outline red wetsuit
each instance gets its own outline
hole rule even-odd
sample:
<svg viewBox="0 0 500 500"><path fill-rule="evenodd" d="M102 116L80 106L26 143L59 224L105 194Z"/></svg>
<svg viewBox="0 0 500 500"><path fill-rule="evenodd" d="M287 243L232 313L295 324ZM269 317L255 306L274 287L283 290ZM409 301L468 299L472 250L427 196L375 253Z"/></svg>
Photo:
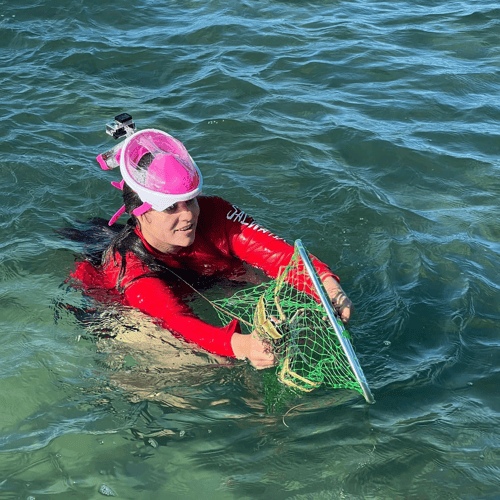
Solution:
<svg viewBox="0 0 500 500"><path fill-rule="evenodd" d="M262 270L271 278L277 277L281 266L287 266L294 251L293 247L257 224L240 209L218 197L198 197L200 212L194 244L175 254L166 254L159 252L147 243L137 226L135 231L151 254L172 269L189 269L204 277L219 274L229 277L241 274L244 269L243 262ZM235 332L240 333L239 323L235 320L225 327L217 327L200 320L182 300L177 287L161 278L147 275L149 270L136 255L130 252L126 254L126 271L120 285L123 292L117 292L118 278L122 260L118 253L101 268L95 268L88 262L80 262L72 276L81 282L86 290L105 289L114 292L123 304L134 307L151 316L160 320L163 327L215 354L234 357L230 339ZM314 258L313 263L321 279L330 276L338 279L325 264Z"/></svg>

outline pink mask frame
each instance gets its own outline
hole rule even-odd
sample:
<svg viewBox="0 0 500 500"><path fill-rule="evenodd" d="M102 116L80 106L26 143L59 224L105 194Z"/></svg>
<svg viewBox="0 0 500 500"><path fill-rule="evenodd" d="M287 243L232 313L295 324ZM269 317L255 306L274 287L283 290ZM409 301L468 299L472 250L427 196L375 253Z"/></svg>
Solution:
<svg viewBox="0 0 500 500"><path fill-rule="evenodd" d="M110 183L118 189L122 190L125 183L139 196L143 204L132 211L132 215L139 216L152 209L162 211L180 201L186 201L196 197L201 193L203 181L201 173L182 143L165 132L154 129L146 129L135 133L129 137L121 144L116 145L104 159L102 154L97 157L98 164L105 170L109 170L119 164L123 179L119 182L114 181ZM125 206L121 206L109 221L111 227L126 210ZM140 161L148 152L152 159L147 167L141 166ZM110 155L112 150L114 158Z"/></svg>

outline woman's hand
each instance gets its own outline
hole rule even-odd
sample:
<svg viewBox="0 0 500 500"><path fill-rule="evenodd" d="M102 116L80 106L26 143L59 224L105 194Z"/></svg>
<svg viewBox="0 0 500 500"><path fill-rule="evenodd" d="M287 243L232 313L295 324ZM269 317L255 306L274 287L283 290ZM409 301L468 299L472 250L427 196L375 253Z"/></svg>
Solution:
<svg viewBox="0 0 500 500"><path fill-rule="evenodd" d="M346 326L349 321L352 307L352 303L343 290L339 283L332 277L328 277L324 279L323 283L332 303L333 306L336 312L339 314L340 318Z"/></svg>
<svg viewBox="0 0 500 500"><path fill-rule="evenodd" d="M254 330L252 333L247 335L236 333L234 333L231 339L231 345L234 353L237 359L248 359L253 366L258 369L264 369L274 366L275 361L271 346L267 343L260 339Z"/></svg>

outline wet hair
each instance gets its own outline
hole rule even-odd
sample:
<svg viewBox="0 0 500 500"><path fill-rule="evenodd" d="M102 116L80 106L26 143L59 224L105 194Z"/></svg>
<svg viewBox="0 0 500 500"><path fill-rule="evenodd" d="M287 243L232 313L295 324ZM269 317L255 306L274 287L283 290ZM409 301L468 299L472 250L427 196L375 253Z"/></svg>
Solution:
<svg viewBox="0 0 500 500"><path fill-rule="evenodd" d="M117 283L117 289L123 292L122 280L126 273L127 259L126 257L127 253L132 253L138 257L147 267L150 271L132 280L129 284L138 279L147 276L157 276L168 270L167 266L153 256L146 248L139 236L135 233L135 229L139 224L137 217L132 214L133 210L141 206L143 202L137 194L124 182L123 189L123 199L125 207L127 213L131 214L128 221L123 228L111 241L108 247L102 255L101 265L103 266L113 259L114 264L118 265L116 254L118 253L121 258L120 270Z"/></svg>
<svg viewBox="0 0 500 500"><path fill-rule="evenodd" d="M131 215L125 225L116 224L110 227L107 220L100 218L93 218L87 221L76 221L75 227L63 228L56 230L58 234L67 239L83 244L82 253L84 258L95 267L107 265L120 265L120 269L116 287L121 293L132 282L143 277L161 277L170 281L174 276L173 271L165 264L153 256L147 249L141 239L135 232L135 228L139 225L139 221L131 212L143 204L142 199L124 182L122 195L126 211ZM126 286L121 285L126 272L127 256L131 252L147 267L143 274L130 281ZM189 279L190 271L175 270L175 276L182 274ZM121 263L118 262L117 253L121 258Z"/></svg>
<svg viewBox="0 0 500 500"><path fill-rule="evenodd" d="M117 289L123 292L122 281L126 271L127 262L126 253L134 253L151 271L137 278L151 275L155 276L159 273L163 272L167 269L165 265L151 255L135 232L135 229L139 223L137 217L131 213L143 204L139 196L124 181L122 195L126 212L131 216L119 234L115 236L102 256L101 265L104 266L111 258L117 266L116 253L121 256L121 265L117 283ZM138 163L137 169L146 172L154 158L153 154L149 152L142 156Z"/></svg>

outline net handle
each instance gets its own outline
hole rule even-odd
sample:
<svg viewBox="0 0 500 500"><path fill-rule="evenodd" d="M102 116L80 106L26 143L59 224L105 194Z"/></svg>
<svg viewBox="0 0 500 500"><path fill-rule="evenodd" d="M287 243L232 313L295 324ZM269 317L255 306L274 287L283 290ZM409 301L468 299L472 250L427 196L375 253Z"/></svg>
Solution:
<svg viewBox="0 0 500 500"><path fill-rule="evenodd" d="M322 304L325 309L330 322L336 334L353 372L362 390L366 401L372 405L375 401L371 392L363 372L349 340L342 333L345 329L336 318L335 314L330 301L327 297L323 289L322 285L310 260L306 250L300 239L296 239L295 245L305 266L308 274L320 299Z"/></svg>

